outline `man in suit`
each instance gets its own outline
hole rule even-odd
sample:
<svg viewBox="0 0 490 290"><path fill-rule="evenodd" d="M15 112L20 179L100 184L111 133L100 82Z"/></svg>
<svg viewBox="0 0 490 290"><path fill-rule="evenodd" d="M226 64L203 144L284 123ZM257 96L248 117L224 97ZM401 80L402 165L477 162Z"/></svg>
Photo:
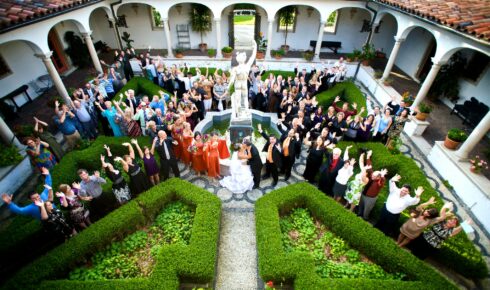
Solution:
<svg viewBox="0 0 490 290"><path fill-rule="evenodd" d="M160 157L160 171L164 182L169 176L169 169L171 168L173 173L175 177L180 177L180 172L177 164L177 160L173 151L173 145L178 145L178 142L173 140L171 137L167 137L166 131L160 130L158 133L158 137L153 140L155 148Z"/></svg>
<svg viewBox="0 0 490 290"><path fill-rule="evenodd" d="M332 188L339 170L343 167L344 161L341 157L341 149L337 148L334 148L332 153L327 153L327 161L320 168L320 172L319 189L328 195L332 195Z"/></svg>
<svg viewBox="0 0 490 290"><path fill-rule="evenodd" d="M273 181L272 186L276 186L278 181L278 169L282 167L282 149L280 144L274 135L269 136L263 131L259 123L258 128L259 133L268 141L264 146L262 151L267 152L266 165L266 173L263 179L269 178L272 174Z"/></svg>
<svg viewBox="0 0 490 290"><path fill-rule="evenodd" d="M286 181L289 179L295 160L299 158L301 150L301 145L299 133L296 133L294 129L285 130L282 125L277 126L282 134L280 141L282 149L283 166Z"/></svg>
<svg viewBox="0 0 490 290"><path fill-rule="evenodd" d="M249 138L244 138L243 143L247 147L247 151L250 152L250 156L248 159L248 164L250 165L253 177L254 183L253 189L259 188L261 176L262 167L263 167L262 161L258 150L251 142Z"/></svg>

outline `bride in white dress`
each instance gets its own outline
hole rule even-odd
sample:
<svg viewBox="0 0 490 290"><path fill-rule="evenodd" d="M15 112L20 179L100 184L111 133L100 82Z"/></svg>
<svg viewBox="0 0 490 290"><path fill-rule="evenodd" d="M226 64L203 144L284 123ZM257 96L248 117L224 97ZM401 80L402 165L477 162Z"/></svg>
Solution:
<svg viewBox="0 0 490 290"><path fill-rule="evenodd" d="M251 154L246 150L245 145L242 144L240 150L233 153L232 158L230 164L230 170L231 176L227 176L220 180L220 184L234 193L244 193L249 190L253 190L252 189L254 185L253 177L250 166L247 163L247 156Z"/></svg>

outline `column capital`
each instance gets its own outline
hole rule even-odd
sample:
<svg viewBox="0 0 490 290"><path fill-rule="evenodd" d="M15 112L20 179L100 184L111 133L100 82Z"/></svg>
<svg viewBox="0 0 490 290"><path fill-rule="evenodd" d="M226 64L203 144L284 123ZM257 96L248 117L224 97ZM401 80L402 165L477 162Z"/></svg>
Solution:
<svg viewBox="0 0 490 290"><path fill-rule="evenodd" d="M48 51L50 52L47 52L37 53L33 55L43 60L51 60L51 57L53 53L52 51Z"/></svg>
<svg viewBox="0 0 490 290"><path fill-rule="evenodd" d="M168 23L168 18L162 18L162 20L161 18L162 22Z"/></svg>
<svg viewBox="0 0 490 290"><path fill-rule="evenodd" d="M271 24L276 20L274 18L270 19L269 17L268 22L270 24Z"/></svg>
<svg viewBox="0 0 490 290"><path fill-rule="evenodd" d="M397 42L401 42L405 41L405 38L398 36L394 36L395 41Z"/></svg>
<svg viewBox="0 0 490 290"><path fill-rule="evenodd" d="M320 22L320 26L324 26L325 25L327 21L325 20L321 20Z"/></svg>
<svg viewBox="0 0 490 290"><path fill-rule="evenodd" d="M448 62L446 61L445 61L432 57L431 59L432 63L432 66L435 67L439 67L444 65Z"/></svg>
<svg viewBox="0 0 490 290"><path fill-rule="evenodd" d="M90 37L92 33L92 31L86 31L88 32L83 32L81 33L84 38Z"/></svg>
<svg viewBox="0 0 490 290"><path fill-rule="evenodd" d="M214 19L215 22L220 22L221 20L221 18L219 17L217 17L215 18Z"/></svg>

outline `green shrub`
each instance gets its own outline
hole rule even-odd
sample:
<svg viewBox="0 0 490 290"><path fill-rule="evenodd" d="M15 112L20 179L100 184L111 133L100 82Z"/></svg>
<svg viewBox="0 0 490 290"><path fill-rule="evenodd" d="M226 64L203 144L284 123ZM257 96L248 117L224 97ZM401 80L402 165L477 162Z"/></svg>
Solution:
<svg viewBox="0 0 490 290"><path fill-rule="evenodd" d="M226 46L222 48L222 52L225 53L231 53L233 50L234 49L228 46Z"/></svg>
<svg viewBox="0 0 490 290"><path fill-rule="evenodd" d="M135 289L177 289L181 280L193 283L208 283L214 279L221 210L221 202L216 196L185 181L178 179L171 179L154 187L118 209L112 212L79 234L35 261L11 277L4 286L7 289L110 289L118 288ZM101 281L78 281L56 280L66 278L69 271L77 265L83 264L87 258L116 240L120 240L125 236L149 224L169 201L179 200L196 208L189 245L176 244L163 247L156 257L157 262L150 277L146 279L113 280Z"/></svg>
<svg viewBox="0 0 490 290"><path fill-rule="evenodd" d="M423 102L419 104L419 110L421 113L425 113L428 114L432 112L433 108L432 106L427 103Z"/></svg>
<svg viewBox="0 0 490 290"><path fill-rule="evenodd" d="M10 145L12 146L6 146L1 143L0 144L0 167L15 165L19 163L23 160L23 156L18 151L17 147Z"/></svg>
<svg viewBox="0 0 490 290"><path fill-rule="evenodd" d="M168 94L165 90L151 81L143 77L134 77L122 87L120 91L116 93L115 99L119 101L119 95L123 93L123 100L126 100L125 92L129 90L135 90L135 96L140 95L145 95L149 97L150 101L152 100L152 96L156 95L160 97L160 91L163 91Z"/></svg>
<svg viewBox="0 0 490 290"><path fill-rule="evenodd" d="M467 133L464 131L460 129L456 128L453 128L448 131L447 137L452 140L456 142L464 142L468 137Z"/></svg>
<svg viewBox="0 0 490 290"><path fill-rule="evenodd" d="M332 104L336 97L340 95L341 99L337 104L337 106L342 107L343 102L353 103L357 103L358 107L357 106L358 112L363 106L364 110L362 116L367 116L366 99L362 93L356 85L353 82L347 81L346 82L338 83L332 88L317 95L316 97L320 105L327 109Z"/></svg>
<svg viewBox="0 0 490 290"><path fill-rule="evenodd" d="M273 191L258 200L256 204L256 221L257 243L259 259L259 272L263 280L276 282L293 283L295 289L421 289L458 289L454 285L429 266L407 252L400 249L392 240L363 220L358 218L353 214L312 186L306 183L300 183ZM394 281L362 279L323 279L315 273L314 260L309 254L295 252L291 253L285 253L281 239L281 231L279 221L280 214L285 214L297 207L304 207L309 209L314 217L322 222L331 231L343 239L352 247L358 250L367 256L378 265L393 272L402 272L406 274L408 281Z"/></svg>

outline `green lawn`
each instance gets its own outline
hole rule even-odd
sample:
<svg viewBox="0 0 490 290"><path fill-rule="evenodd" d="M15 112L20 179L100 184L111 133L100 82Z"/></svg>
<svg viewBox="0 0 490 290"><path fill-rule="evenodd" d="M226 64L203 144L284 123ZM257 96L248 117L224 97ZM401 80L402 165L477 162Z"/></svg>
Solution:
<svg viewBox="0 0 490 290"><path fill-rule="evenodd" d="M251 15L236 15L238 16L234 16L234 24L237 25L255 25L255 16Z"/></svg>

